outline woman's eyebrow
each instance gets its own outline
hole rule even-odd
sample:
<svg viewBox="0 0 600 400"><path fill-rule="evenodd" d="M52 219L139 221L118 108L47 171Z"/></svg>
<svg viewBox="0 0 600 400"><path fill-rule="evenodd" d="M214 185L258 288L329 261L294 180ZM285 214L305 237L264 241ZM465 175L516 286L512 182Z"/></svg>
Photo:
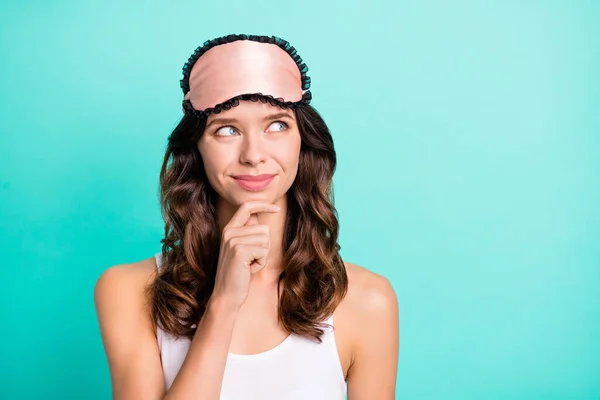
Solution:
<svg viewBox="0 0 600 400"><path fill-rule="evenodd" d="M267 116L263 118L263 122L266 121L274 119L287 118L293 119L293 117L287 112L280 112L278 113L272 114Z"/></svg>
<svg viewBox="0 0 600 400"><path fill-rule="evenodd" d="M234 118L215 118L208 123L205 128L206 129L215 124L224 124L235 123L239 121ZM281 112L268 115L262 119L263 122L270 120L284 118L288 118L293 120L293 117L289 113L285 112Z"/></svg>

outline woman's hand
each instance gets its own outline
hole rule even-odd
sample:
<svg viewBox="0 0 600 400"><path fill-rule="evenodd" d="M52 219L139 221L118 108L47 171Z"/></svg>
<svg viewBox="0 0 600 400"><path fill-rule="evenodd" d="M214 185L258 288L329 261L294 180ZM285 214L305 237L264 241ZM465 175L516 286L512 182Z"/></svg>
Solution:
<svg viewBox="0 0 600 400"><path fill-rule="evenodd" d="M281 209L276 205L265 202L254 201L243 203L233 216L228 224L224 228L222 234L214 289L212 297L216 297L234 307L239 308L246 300L252 275L259 271L266 266L270 245L269 227L265 225L258 225L257 212L277 212Z"/></svg>

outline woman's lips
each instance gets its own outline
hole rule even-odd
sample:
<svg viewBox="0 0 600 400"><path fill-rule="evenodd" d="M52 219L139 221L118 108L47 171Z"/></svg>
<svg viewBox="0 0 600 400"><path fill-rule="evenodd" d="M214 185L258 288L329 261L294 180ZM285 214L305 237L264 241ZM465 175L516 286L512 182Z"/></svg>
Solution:
<svg viewBox="0 0 600 400"><path fill-rule="evenodd" d="M250 191L259 191L265 189L271 182L275 176L270 174L265 174L263 175L252 176L250 175L239 175L233 177L238 184L242 187Z"/></svg>

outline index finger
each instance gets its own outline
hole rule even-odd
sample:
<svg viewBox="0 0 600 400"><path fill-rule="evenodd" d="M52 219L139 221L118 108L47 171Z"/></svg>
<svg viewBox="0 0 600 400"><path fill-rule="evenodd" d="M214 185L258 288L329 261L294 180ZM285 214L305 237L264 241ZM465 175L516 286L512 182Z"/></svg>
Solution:
<svg viewBox="0 0 600 400"><path fill-rule="evenodd" d="M252 202L247 202L242 204L235 213L227 225L230 227L240 227L245 225L253 214L261 212L277 212L281 209L279 207L273 204L265 202L259 202L256 201Z"/></svg>

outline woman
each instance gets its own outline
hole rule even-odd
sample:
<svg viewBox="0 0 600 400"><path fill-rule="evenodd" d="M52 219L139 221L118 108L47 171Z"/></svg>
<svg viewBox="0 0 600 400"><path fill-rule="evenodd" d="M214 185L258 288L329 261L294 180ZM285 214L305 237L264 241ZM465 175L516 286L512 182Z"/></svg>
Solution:
<svg viewBox="0 0 600 400"><path fill-rule="evenodd" d="M161 203L165 224L162 252L148 259L107 269L97 281L94 295L99 324L109 366L114 399L261 399L296 400L343 399L347 391L349 400L394 399L399 339L397 298L388 280L359 266L343 261L339 254L337 213L330 199L336 158L331 135L324 121L309 104L311 97L306 65L287 41L275 37L231 35L206 42L193 53L183 71L183 118L171 134L161 173Z"/></svg>

